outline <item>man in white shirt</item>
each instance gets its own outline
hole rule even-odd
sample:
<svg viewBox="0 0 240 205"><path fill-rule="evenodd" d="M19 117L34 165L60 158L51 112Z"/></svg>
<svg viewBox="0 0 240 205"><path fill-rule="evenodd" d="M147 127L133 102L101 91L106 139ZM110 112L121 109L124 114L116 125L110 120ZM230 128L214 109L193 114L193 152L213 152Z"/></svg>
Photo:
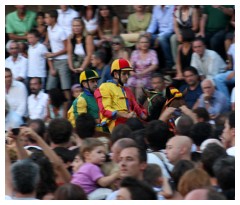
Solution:
<svg viewBox="0 0 240 205"><path fill-rule="evenodd" d="M202 81L205 78L209 79L213 79L217 74L222 72L225 71L226 67L226 64L219 54L212 50L206 49L205 44L202 38L198 37L193 42L193 49L194 53L192 55L191 62L191 66L195 67L197 69Z"/></svg>
<svg viewBox="0 0 240 205"><path fill-rule="evenodd" d="M19 54L19 46L17 42L15 41L13 41L8 44L7 49L10 54L10 56L9 57L5 59L5 67L10 68L12 72L13 76L13 79L19 81L23 81L26 79L28 64L28 59Z"/></svg>
<svg viewBox="0 0 240 205"><path fill-rule="evenodd" d="M6 98L9 104L11 110L15 111L17 114L21 116L21 117L26 116L27 106L27 90L25 84L24 84L21 82L14 80L12 74L11 69L7 68L5 68L5 89Z"/></svg>
<svg viewBox="0 0 240 205"><path fill-rule="evenodd" d="M42 78L34 77L30 80L30 89L32 94L28 97L28 108L29 118L32 119L44 119L47 113L47 107L48 99L48 95L42 91L41 90L42 86L41 79Z"/></svg>
<svg viewBox="0 0 240 205"><path fill-rule="evenodd" d="M46 60L45 56L47 52L48 53L47 47L39 42L40 35L38 31L36 30L32 30L27 34L28 44L29 42L28 57L28 68L27 77L29 78L36 77L40 77L42 81L43 88L45 87L46 71Z"/></svg>
<svg viewBox="0 0 240 205"><path fill-rule="evenodd" d="M60 9L57 10L58 14L58 17L57 22L63 29L66 33L68 37L71 33L72 35L72 20L77 17L79 17L79 13L76 11L70 8L69 6L65 5L60 5Z"/></svg>
<svg viewBox="0 0 240 205"><path fill-rule="evenodd" d="M70 89L71 87L71 75L70 70L68 66L67 57L66 50L67 52L67 36L64 30L57 23L58 14L56 10L51 10L45 13L45 19L46 23L48 26L48 35L51 48L51 53L47 53L45 57L52 59L52 63L49 63L49 72L47 82L46 90L49 90L53 88L56 88L58 84L59 79L60 81L60 85L62 90L63 90L65 96L69 101L71 97Z"/></svg>

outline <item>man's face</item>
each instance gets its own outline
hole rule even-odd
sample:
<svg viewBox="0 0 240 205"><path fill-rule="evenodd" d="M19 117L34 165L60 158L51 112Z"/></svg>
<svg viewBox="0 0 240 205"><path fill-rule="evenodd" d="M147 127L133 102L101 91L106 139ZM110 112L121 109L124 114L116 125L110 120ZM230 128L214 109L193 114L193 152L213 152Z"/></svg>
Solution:
<svg viewBox="0 0 240 205"><path fill-rule="evenodd" d="M27 39L29 44L31 45L35 45L38 41L39 40L35 35L31 34L27 34Z"/></svg>
<svg viewBox="0 0 240 205"><path fill-rule="evenodd" d="M91 63L93 67L97 67L99 63L99 58L98 58L94 55L92 55L91 59Z"/></svg>
<svg viewBox="0 0 240 205"><path fill-rule="evenodd" d="M11 85L12 81L12 76L11 72L7 71L5 71L5 86L7 87Z"/></svg>
<svg viewBox="0 0 240 205"><path fill-rule="evenodd" d="M175 143L175 142L174 138L173 138L169 140L166 145L166 155L170 163L174 164L178 161L179 157L178 158L180 150L179 146Z"/></svg>
<svg viewBox="0 0 240 205"><path fill-rule="evenodd" d="M121 151L120 156L120 160L118 164L119 164L120 170L120 174L121 178L123 178L127 176L130 176L135 178L139 178L143 171L146 167L146 163L142 162L140 162L139 157L138 149L134 147L129 147L131 148L126 148Z"/></svg>
<svg viewBox="0 0 240 205"><path fill-rule="evenodd" d="M21 14L26 12L26 6L24 5L17 5L15 6L19 14L20 12Z"/></svg>
<svg viewBox="0 0 240 205"><path fill-rule="evenodd" d="M125 71L123 70L119 73L121 73L120 76L120 78L123 84L127 83L129 75L129 71Z"/></svg>
<svg viewBox="0 0 240 205"><path fill-rule="evenodd" d="M93 92L97 89L97 79L92 79L88 80L88 84L87 81L85 81L83 82L83 86ZM88 86L89 84L89 88Z"/></svg>
<svg viewBox="0 0 240 205"><path fill-rule="evenodd" d="M13 42L13 43L10 44L9 51L10 55L14 57L17 57L19 52L19 47L18 43Z"/></svg>
<svg viewBox="0 0 240 205"><path fill-rule="evenodd" d="M158 92L162 92L165 88L165 84L163 80L161 78L157 77L153 78L151 80L151 85L154 90L154 91Z"/></svg>
<svg viewBox="0 0 240 205"><path fill-rule="evenodd" d="M189 86L196 85L198 81L198 75L196 75L190 71L185 71L183 74L185 81Z"/></svg>
<svg viewBox="0 0 240 205"><path fill-rule="evenodd" d="M42 86L40 82L39 84L39 80L35 78L34 78L30 80L30 87L31 93L37 95L41 89L41 85Z"/></svg>
<svg viewBox="0 0 240 205"><path fill-rule="evenodd" d="M45 23L49 26L53 25L54 21L54 18L53 18L48 14L46 12L45 17Z"/></svg>
<svg viewBox="0 0 240 205"><path fill-rule="evenodd" d="M215 90L215 89L211 82L210 81L206 81L202 84L202 88L203 92L206 96L212 96Z"/></svg>
<svg viewBox="0 0 240 205"><path fill-rule="evenodd" d="M197 53L199 56L203 56L203 55L205 51L205 46L202 41L201 41L197 40L199 41L194 41L193 44L193 51Z"/></svg>

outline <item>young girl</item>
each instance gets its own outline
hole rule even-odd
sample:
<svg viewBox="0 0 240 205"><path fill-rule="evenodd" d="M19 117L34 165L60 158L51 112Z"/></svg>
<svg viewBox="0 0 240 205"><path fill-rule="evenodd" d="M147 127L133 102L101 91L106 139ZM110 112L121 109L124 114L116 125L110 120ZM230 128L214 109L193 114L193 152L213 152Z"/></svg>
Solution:
<svg viewBox="0 0 240 205"><path fill-rule="evenodd" d="M104 176L99 166L103 164L105 160L106 148L105 148L103 143L97 139L95 138L88 138L84 140L82 145L80 149L80 154L84 162L85 163L81 166L77 172L73 174L72 178L71 183L78 185L82 187L86 194L89 194L96 190L100 187L106 187L110 185L118 178L119 174L118 172L112 174L112 175L108 176Z"/></svg>

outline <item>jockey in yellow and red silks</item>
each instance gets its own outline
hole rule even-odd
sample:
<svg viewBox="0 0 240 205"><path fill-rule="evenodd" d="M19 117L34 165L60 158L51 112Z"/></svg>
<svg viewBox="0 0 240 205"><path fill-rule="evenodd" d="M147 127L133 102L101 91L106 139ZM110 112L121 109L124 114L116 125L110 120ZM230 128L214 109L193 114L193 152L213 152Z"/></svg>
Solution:
<svg viewBox="0 0 240 205"><path fill-rule="evenodd" d="M134 117L138 117L144 121L147 117L147 111L138 104L133 93L129 88L124 86L128 79L130 71L134 71L130 64L127 60L121 58L114 60L111 66L111 75L113 76L113 80L108 81L100 86L94 93L96 99L98 104L100 114L100 118L102 126L106 125L111 133L113 128L117 125L125 122L128 118Z"/></svg>

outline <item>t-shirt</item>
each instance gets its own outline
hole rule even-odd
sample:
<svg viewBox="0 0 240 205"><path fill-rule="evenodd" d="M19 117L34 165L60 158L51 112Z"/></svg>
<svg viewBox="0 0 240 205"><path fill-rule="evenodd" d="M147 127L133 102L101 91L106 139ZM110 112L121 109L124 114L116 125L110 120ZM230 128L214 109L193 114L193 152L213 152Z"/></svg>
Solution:
<svg viewBox="0 0 240 205"><path fill-rule="evenodd" d="M228 50L227 54L231 56L232 58L233 69L235 72L235 43L231 44L230 48Z"/></svg>
<svg viewBox="0 0 240 205"><path fill-rule="evenodd" d="M82 187L86 194L88 194L97 189L98 188L97 181L100 178L104 176L99 166L96 165L91 163L84 163L80 168L75 174L73 174L71 182L73 184L75 184Z"/></svg>

